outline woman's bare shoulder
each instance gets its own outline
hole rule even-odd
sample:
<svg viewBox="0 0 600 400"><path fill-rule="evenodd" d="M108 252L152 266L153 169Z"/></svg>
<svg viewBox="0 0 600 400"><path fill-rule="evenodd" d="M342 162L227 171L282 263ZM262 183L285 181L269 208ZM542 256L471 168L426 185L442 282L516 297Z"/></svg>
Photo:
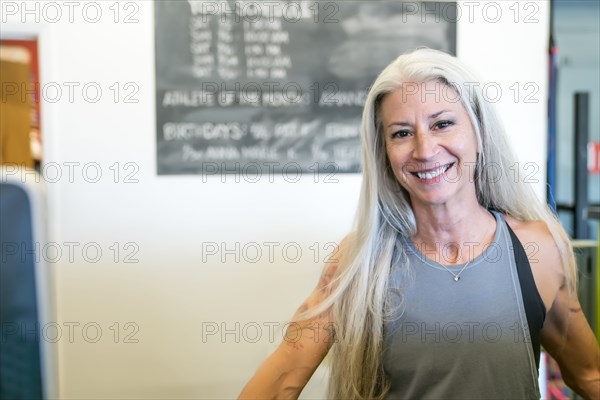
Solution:
<svg viewBox="0 0 600 400"><path fill-rule="evenodd" d="M543 248L556 256L560 255L557 244L546 223L542 220L526 221L521 220L509 215L505 215L505 220L515 233L525 248L525 244L535 245L539 248Z"/></svg>
<svg viewBox="0 0 600 400"><path fill-rule="evenodd" d="M540 220L536 221L524 221L508 215L504 217L508 224L513 230L521 243L527 255L538 290L548 310L551 306L558 291L565 280L565 268L563 264L564 259L555 240L546 223Z"/></svg>
<svg viewBox="0 0 600 400"><path fill-rule="evenodd" d="M349 251L356 242L356 235L354 232L350 232L343 238L328 257L327 257L323 271L319 280L318 287L322 294L329 294L335 285L334 281L339 275L344 265L347 265L347 260L349 255Z"/></svg>

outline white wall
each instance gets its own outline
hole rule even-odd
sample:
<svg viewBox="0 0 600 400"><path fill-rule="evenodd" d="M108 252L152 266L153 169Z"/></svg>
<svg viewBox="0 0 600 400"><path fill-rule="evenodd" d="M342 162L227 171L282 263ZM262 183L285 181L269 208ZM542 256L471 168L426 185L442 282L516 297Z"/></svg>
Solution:
<svg viewBox="0 0 600 400"><path fill-rule="evenodd" d="M299 183L288 183L278 176L272 184L266 177L257 183L222 181L217 176L203 181L201 176L156 176L155 143L153 11L152 2L140 1L136 24L113 23L112 2L100 2L104 17L95 25L82 19L82 3L75 11L73 24L65 14L60 23L34 22L31 16L3 14L3 31L39 34L43 85L81 82L71 103L65 91L57 103L44 102L42 107L45 161L49 175L57 164L63 174L57 183L48 183L50 239L64 251L56 265L57 320L64 328L58 344L60 355L60 393L63 398L232 398L277 343L270 343L265 322L284 322L316 283L329 242L338 241L351 226L360 182L359 175L336 175L337 183L313 182L313 176L304 176ZM487 22L482 14L484 3L476 2L471 22L466 7L459 21L458 54L488 80L498 82L503 92L498 104L511 137L523 162L531 161L539 165L537 191L543 196L545 176L548 3L535 3L538 22L524 24L523 19L532 10L522 10L516 24L514 12L508 8L514 2L499 2L503 11L499 23ZM225 242L229 248L258 242L264 254L258 263L236 262L231 254L223 263L214 255L202 261L202 244ZM253 344L228 334L223 343L217 334L202 342L202 329L212 322L235 330L235 322L240 322L240 332L254 337L253 322L262 326L262 340ZM138 84L137 104L114 103L110 87L114 82ZM83 100L80 88L87 82L97 82L104 91L100 102L92 104ZM88 183L82 176L81 166L97 162L103 174L98 183ZM285 262L281 250L284 244L297 243L304 253L297 263ZM537 105L522 102L528 81L538 86ZM90 258L96 242L103 252L98 263L86 262L80 250L87 244ZM139 183L123 183L128 161L140 168L134 175ZM68 162L81 162L70 183L67 166ZM274 259L270 260L265 242L278 242ZM137 326L136 343L125 343L125 336ZM71 263L66 242L79 243ZM517 83L522 97L515 103L510 87ZM122 262L133 248L138 263ZM114 162L120 163L121 177L114 183ZM98 325L103 332L97 343L91 343ZM314 263L313 242L320 248L319 261ZM67 323L78 323L70 341ZM116 263L113 259L115 241L121 249ZM81 333L84 324L88 324L88 341ZM494 19L493 9L487 9L487 20ZM322 393L322 386L316 385L312 394ZM120 19L133 9L121 9ZM123 248L130 241L135 247ZM88 168L88 180L94 170Z"/></svg>

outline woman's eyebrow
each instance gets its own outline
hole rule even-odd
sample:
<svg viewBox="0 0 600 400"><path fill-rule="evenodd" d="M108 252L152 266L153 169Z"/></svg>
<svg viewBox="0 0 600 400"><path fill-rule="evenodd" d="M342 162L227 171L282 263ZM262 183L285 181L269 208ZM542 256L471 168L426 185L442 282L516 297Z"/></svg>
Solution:
<svg viewBox="0 0 600 400"><path fill-rule="evenodd" d="M408 122L402 121L396 121L398 122L393 122L388 125L387 126L387 127L398 126L408 126L412 125ZM445 113L451 112L448 110L442 110L440 111L435 113L428 116L428 119L434 119Z"/></svg>
<svg viewBox="0 0 600 400"><path fill-rule="evenodd" d="M438 112L430 115L429 116L428 118L430 119L434 119L438 117L442 114L449 112L451 112L448 110L442 110Z"/></svg>
<svg viewBox="0 0 600 400"><path fill-rule="evenodd" d="M410 126L411 124L407 122L401 121L397 121L399 122L394 122L390 123L387 127L398 126Z"/></svg>

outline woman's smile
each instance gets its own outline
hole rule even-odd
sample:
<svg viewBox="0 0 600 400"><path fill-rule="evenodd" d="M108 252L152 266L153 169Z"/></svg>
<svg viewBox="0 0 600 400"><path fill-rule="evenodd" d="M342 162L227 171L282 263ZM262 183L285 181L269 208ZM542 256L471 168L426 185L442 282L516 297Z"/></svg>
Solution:
<svg viewBox="0 0 600 400"><path fill-rule="evenodd" d="M409 173L416 177L418 181L424 184L431 184L438 183L442 179L446 178L448 171L456 164L453 162L446 164L442 165L438 165L432 168L425 168L418 170L413 171L409 171Z"/></svg>

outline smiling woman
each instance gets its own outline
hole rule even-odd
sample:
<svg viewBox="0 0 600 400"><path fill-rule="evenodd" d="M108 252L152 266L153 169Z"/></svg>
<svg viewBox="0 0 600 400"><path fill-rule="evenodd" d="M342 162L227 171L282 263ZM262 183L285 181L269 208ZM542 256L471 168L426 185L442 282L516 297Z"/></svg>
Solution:
<svg viewBox="0 0 600 400"><path fill-rule="evenodd" d="M600 355L594 337L576 298L575 263L568 237L547 206L537 198L532 188L520 177L497 176L496 171L509 171L516 160L499 119L479 88L475 75L454 57L438 51L423 49L397 57L375 80L365 102L361 133L363 160L363 181L354 231L345 238L331 262L327 264L319 284L293 318L294 323L280 347L267 359L241 393L240 398L296 398L327 352L331 353L330 399L433 398L540 398L537 373L541 344L558 362L566 382L586 398L600 398ZM526 255L523 244L537 247L537 254Z"/></svg>

